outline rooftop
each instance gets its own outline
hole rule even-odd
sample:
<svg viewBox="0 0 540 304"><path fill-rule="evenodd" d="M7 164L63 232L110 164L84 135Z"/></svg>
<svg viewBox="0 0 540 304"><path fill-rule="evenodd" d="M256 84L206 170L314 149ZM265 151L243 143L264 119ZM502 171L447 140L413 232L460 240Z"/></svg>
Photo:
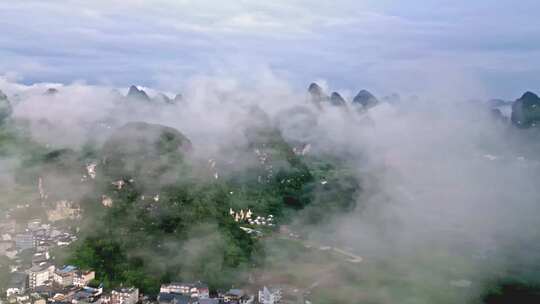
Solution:
<svg viewBox="0 0 540 304"><path fill-rule="evenodd" d="M163 284L162 286L166 287L167 286L183 286L201 288L208 288L208 286L207 284L200 281L196 282L192 282L188 283L184 282L172 282L168 284Z"/></svg>
<svg viewBox="0 0 540 304"><path fill-rule="evenodd" d="M160 293L158 296L158 300L160 304L168 303L177 304L185 304L192 303L194 299L189 296L177 294L169 293Z"/></svg>
<svg viewBox="0 0 540 304"><path fill-rule="evenodd" d="M79 269L75 266L71 265L67 265L65 266L61 269L58 270L58 272L66 273L71 272L78 270Z"/></svg>
<svg viewBox="0 0 540 304"><path fill-rule="evenodd" d="M48 270L46 269L53 265L49 263L43 263L41 264L32 266L29 270L31 272L37 272L46 270Z"/></svg>
<svg viewBox="0 0 540 304"><path fill-rule="evenodd" d="M111 292L122 293L132 293L136 291L138 291L138 289L134 287L127 288L126 287L122 288L115 289Z"/></svg>
<svg viewBox="0 0 540 304"><path fill-rule="evenodd" d="M240 289L231 289L225 294L230 295L240 297L244 296L244 291Z"/></svg>

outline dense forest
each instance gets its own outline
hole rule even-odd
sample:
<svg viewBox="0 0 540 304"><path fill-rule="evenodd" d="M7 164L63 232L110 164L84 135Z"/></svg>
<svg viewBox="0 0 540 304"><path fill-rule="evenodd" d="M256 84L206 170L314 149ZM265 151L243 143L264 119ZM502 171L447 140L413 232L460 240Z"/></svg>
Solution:
<svg viewBox="0 0 540 304"><path fill-rule="evenodd" d="M153 125L140 125L121 128L121 144L113 137L104 145L101 165L104 175L96 179L96 191L85 197L84 206L94 206L85 210L83 233L89 234L77 245L69 262L84 267L96 269L101 279L110 287L121 283L137 285L145 292L156 293L160 283L178 279L204 280L214 288L224 288L244 281L249 270L264 262L265 249L260 243L260 239L273 234L279 224L291 222L298 210L310 208L304 220L313 225L336 213L349 210L355 206L355 192L360 190L359 180L340 164L305 158L294 154L291 147L283 140L277 130L258 130L245 152L255 149L264 160L240 170L216 165L213 170L221 169L219 173L189 160L189 154L196 150L179 132ZM230 213L231 210L250 210L254 215L273 218L273 225L259 227L245 223L238 223ZM140 141L125 134L131 132L130 127L156 129L156 133L152 135L145 134L145 147L138 151L130 145ZM103 194L113 201L111 208L104 208L97 203ZM240 229L241 226L256 229L261 235L254 235ZM129 156L118 148L130 147ZM122 188L112 185L116 180L123 183ZM139 129L136 137L142 135Z"/></svg>

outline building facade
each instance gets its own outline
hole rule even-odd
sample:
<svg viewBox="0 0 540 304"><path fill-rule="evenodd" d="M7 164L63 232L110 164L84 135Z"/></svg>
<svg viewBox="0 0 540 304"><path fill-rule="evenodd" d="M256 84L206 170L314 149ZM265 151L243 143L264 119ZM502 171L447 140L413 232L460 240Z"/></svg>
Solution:
<svg viewBox="0 0 540 304"><path fill-rule="evenodd" d="M77 267L68 265L60 269L58 269L54 272L53 279L55 283L56 284L65 287L69 286L74 285L74 279L77 271Z"/></svg>
<svg viewBox="0 0 540 304"><path fill-rule="evenodd" d="M197 282L195 283L171 283L162 285L160 289L160 293L170 293L181 294L186 295L191 297L195 297L200 299L209 298L209 290L208 285L201 282Z"/></svg>
<svg viewBox="0 0 540 304"><path fill-rule="evenodd" d="M258 295L258 302L262 304L275 304L280 302L282 297L282 294L280 289L270 289L265 286L262 290L259 290Z"/></svg>
<svg viewBox="0 0 540 304"><path fill-rule="evenodd" d="M132 288L134 287L130 288L124 288L113 290L111 293L111 304L134 304L138 302L139 296L139 292L138 288Z"/></svg>
<svg viewBox="0 0 540 304"><path fill-rule="evenodd" d="M14 239L15 239L15 244L17 249L22 251L23 250L31 249L35 247L36 243L34 236L30 233L24 233L22 234L17 234Z"/></svg>
<svg viewBox="0 0 540 304"><path fill-rule="evenodd" d="M95 279L95 272L93 271L77 271L73 279L73 285L79 287L83 287L87 285L93 280Z"/></svg>
<svg viewBox="0 0 540 304"><path fill-rule="evenodd" d="M34 266L28 270L28 278L29 283L28 285L30 289L34 289L34 288L48 284L52 280L55 269L54 265L47 264L43 265L38 265Z"/></svg>

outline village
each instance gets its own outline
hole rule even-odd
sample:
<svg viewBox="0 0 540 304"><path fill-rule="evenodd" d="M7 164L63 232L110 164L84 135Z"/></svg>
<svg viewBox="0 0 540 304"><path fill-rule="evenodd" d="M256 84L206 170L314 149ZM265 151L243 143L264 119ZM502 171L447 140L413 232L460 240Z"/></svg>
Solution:
<svg viewBox="0 0 540 304"><path fill-rule="evenodd" d="M182 283L172 282L161 286L159 295L153 298L143 295L136 286L132 286L109 290L104 290L103 285L97 280L95 272L91 269L81 269L72 265L57 265L50 251L69 245L78 238L75 234L62 230L51 223L42 223L40 219L29 220L22 229L20 223L12 219L5 218L0 220L0 255L8 258L13 262L10 268L9 281L5 289L5 293L0 296L0 303L21 304L68 304L89 303L102 304L134 304L138 303L175 304L260 303L269 304L280 303L281 297L281 289L263 286L256 292L252 292L242 289L232 289L211 294L208 285L202 282L186 282Z"/></svg>
<svg viewBox="0 0 540 304"><path fill-rule="evenodd" d="M212 304L225 303L252 304L296 303L309 304L309 295L312 289L318 285L322 278L318 278L309 288L302 288L276 282L253 282L248 286L235 287L228 290L210 291L209 286L202 281L186 282L171 282L161 285L158 295L144 295L137 286L123 286L119 288L106 290L93 269L81 269L77 266L59 264L55 258L55 253L60 252L78 239L77 234L79 230L76 223L81 219L82 213L78 205L68 201L59 201L47 208L45 218L35 218L27 220L15 219L11 217L19 209L29 208L23 204L6 211L0 221L0 258L9 259L9 271L7 284L0 286L0 304L76 304L80 303L111 304ZM244 232L256 238L264 237L266 230L275 225L273 215L262 216L256 215L249 209L229 210L228 214ZM355 264L362 261L361 257L342 249L308 241L289 229L287 225L281 225L277 231L278 238L295 242L306 248L322 252L331 252L344 261ZM39 183L40 194L44 197L41 183Z"/></svg>

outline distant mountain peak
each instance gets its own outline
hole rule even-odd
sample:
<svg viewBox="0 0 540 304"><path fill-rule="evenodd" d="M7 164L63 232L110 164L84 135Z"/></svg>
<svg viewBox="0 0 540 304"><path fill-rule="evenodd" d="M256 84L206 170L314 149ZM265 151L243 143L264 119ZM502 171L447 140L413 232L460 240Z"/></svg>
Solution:
<svg viewBox="0 0 540 304"><path fill-rule="evenodd" d="M511 120L513 124L521 128L527 128L537 126L540 122L540 97L536 94L532 92L528 91L523 94L521 98L517 99L512 105L512 109Z"/></svg>
<svg viewBox="0 0 540 304"><path fill-rule="evenodd" d="M335 92L334 91L331 95L330 100L331 104L337 106L344 106L346 105L346 101L345 100L339 93Z"/></svg>
<svg viewBox="0 0 540 304"><path fill-rule="evenodd" d="M365 89L361 89L355 97L355 99L358 98L375 98L373 94L367 90Z"/></svg>
<svg viewBox="0 0 540 304"><path fill-rule="evenodd" d="M59 91L58 89L54 88L49 88L43 93L46 95L54 95L58 93Z"/></svg>
<svg viewBox="0 0 540 304"><path fill-rule="evenodd" d="M311 83L309 87L308 86L308 91L310 95L311 102L312 102L318 107L320 107L321 102L327 101L329 98L324 92L322 88L316 83Z"/></svg>
<svg viewBox="0 0 540 304"><path fill-rule="evenodd" d="M316 83L314 82L309 85L308 91L313 94L314 93L318 94L323 93L323 89Z"/></svg>
<svg viewBox="0 0 540 304"><path fill-rule="evenodd" d="M150 101L150 99L144 90L138 88L137 86L133 85L129 88L127 95L125 96L130 99L134 99L146 101Z"/></svg>
<svg viewBox="0 0 540 304"><path fill-rule="evenodd" d="M372 94L368 91L364 89L363 89L359 91L359 92L354 98L352 102L354 104L359 104L363 106L365 109L370 108L378 104L379 100Z"/></svg>
<svg viewBox="0 0 540 304"><path fill-rule="evenodd" d="M528 91L524 93L520 99L539 99L539 96L536 94L530 91Z"/></svg>
<svg viewBox="0 0 540 304"><path fill-rule="evenodd" d="M540 97L536 94L532 92L528 91L527 92L523 94L521 98L517 100L523 101L522 102L524 107L530 108L531 107L535 108L540 107Z"/></svg>

